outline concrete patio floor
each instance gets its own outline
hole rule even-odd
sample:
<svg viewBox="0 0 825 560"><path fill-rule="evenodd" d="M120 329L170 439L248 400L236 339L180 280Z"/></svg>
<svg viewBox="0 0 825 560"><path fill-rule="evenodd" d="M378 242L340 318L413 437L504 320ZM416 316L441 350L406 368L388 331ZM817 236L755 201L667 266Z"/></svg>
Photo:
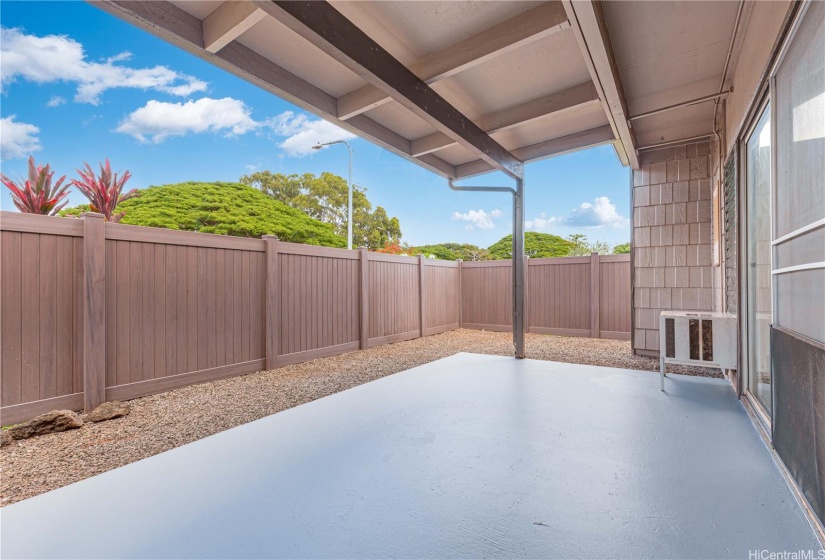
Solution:
<svg viewBox="0 0 825 560"><path fill-rule="evenodd" d="M68 558L474 557L565 558L748 558L749 551L820 551L818 541L739 401L724 380L672 375L663 394L654 373L471 354L458 354L297 407L1 509L0 556Z"/></svg>

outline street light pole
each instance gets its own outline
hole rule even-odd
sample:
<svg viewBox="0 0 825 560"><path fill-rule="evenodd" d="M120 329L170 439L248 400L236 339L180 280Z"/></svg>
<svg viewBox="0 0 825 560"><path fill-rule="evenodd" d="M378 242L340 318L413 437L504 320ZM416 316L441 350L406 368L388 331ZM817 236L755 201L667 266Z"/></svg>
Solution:
<svg viewBox="0 0 825 560"><path fill-rule="evenodd" d="M348 170L348 202L347 225L347 246L348 250L352 250L353 240L353 220L352 216L353 212L352 187L352 173L353 151L349 143L343 140L339 140L322 143L313 146L313 149L318 150L322 149L323 147L335 144L343 144L347 147L349 155Z"/></svg>

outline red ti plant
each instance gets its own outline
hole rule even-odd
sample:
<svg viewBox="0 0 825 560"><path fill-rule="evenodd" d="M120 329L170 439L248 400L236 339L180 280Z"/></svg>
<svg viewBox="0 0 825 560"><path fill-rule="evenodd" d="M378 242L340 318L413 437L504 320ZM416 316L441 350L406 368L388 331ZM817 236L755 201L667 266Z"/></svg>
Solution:
<svg viewBox="0 0 825 560"><path fill-rule="evenodd" d="M119 179L117 173L112 173L110 163L107 157L105 164L100 164L100 174L96 175L88 163L84 163L85 168L77 171L81 179L74 179L70 182L85 196L89 199L91 211L103 214L105 221L110 222L119 222L126 212L115 213L116 208L119 203L137 196L139 190L133 189L125 194L121 194L124 185L132 175L127 169Z"/></svg>
<svg viewBox="0 0 825 560"><path fill-rule="evenodd" d="M28 180L14 181L0 173L0 182L10 190L13 203L21 212L26 213L46 215L54 215L68 203L67 197L70 184L62 185L65 175L52 185L54 172L50 172L50 166L36 166L33 156L28 159Z"/></svg>

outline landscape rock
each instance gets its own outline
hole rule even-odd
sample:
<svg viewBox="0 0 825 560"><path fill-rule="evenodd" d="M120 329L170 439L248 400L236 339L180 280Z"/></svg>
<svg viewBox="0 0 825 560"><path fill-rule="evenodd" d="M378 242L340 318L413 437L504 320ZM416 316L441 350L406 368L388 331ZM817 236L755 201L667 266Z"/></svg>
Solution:
<svg viewBox="0 0 825 560"><path fill-rule="evenodd" d="M35 436L64 431L82 427L83 422L79 415L74 412L67 410L56 410L38 416L31 420L14 426L6 430L11 438L16 440L25 439Z"/></svg>
<svg viewBox="0 0 825 560"><path fill-rule="evenodd" d="M13 439L9 433L8 434L9 430L0 430L0 447L3 447L10 444L13 440Z"/></svg>
<svg viewBox="0 0 825 560"><path fill-rule="evenodd" d="M83 420L87 422L99 422L122 417L128 415L130 412L130 406L129 404L117 401L110 401L102 404L89 413L83 416Z"/></svg>

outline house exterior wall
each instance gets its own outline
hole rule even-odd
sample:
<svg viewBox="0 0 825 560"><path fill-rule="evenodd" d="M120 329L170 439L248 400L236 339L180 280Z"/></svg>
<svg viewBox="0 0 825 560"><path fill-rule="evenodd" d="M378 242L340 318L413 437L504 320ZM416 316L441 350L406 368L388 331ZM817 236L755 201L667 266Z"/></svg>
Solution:
<svg viewBox="0 0 825 560"><path fill-rule="evenodd" d="M634 328L632 342L634 353L658 356L659 348L658 318L661 310L686 310L709 311L714 309L714 275L712 251L712 179L717 162L715 142L707 140L642 153L639 170L633 172L633 255L632 259Z"/></svg>

